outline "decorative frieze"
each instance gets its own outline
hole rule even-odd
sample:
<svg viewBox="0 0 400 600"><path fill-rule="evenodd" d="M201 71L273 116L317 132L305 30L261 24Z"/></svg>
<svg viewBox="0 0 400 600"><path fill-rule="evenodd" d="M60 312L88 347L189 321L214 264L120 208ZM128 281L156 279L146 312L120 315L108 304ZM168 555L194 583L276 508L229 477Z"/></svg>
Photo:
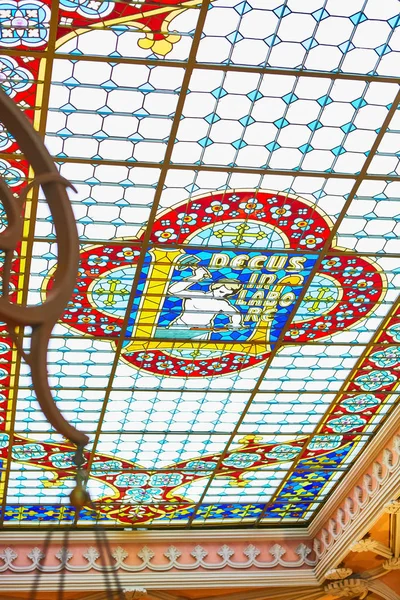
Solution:
<svg viewBox="0 0 400 600"><path fill-rule="evenodd" d="M261 559L261 549L249 543L242 551L243 558L236 559L237 552L225 543L217 551L218 560L209 558L209 551L200 545L194 546L190 552L191 560L183 559L181 550L173 545L169 546L162 554L147 546L143 546L135 555L121 546L116 547L111 553L114 569L134 573L146 570L164 572L174 569L186 571L196 570L200 568L213 571L226 568L241 569L255 568L264 570L279 567L297 569L304 566L311 567L316 566L316 560L309 557L313 550L304 544L300 544L294 551L297 558L285 559L287 549L277 543L267 549L271 560ZM19 564L18 558L22 558L15 549L8 547L0 550L0 572L26 573L38 570L44 573L56 573L64 568L68 571L78 573L92 570L104 572L105 568L99 552L96 547L89 547L85 551L75 552L70 549L60 548L55 552L43 563L44 555L41 549L36 547L27 552L23 560L30 559L28 564Z"/></svg>
<svg viewBox="0 0 400 600"><path fill-rule="evenodd" d="M392 484L397 490L400 486L398 476L400 472L400 435L395 435L392 439L389 446L382 450L379 456L368 470L362 476L352 491L332 515L330 519L315 537L313 548L319 560L327 554L333 558L331 551L333 545L339 542L344 545L350 534L354 534L354 530L356 526L360 528L365 523L363 515L374 514L376 519L376 511L382 502L388 502L387 494L391 491ZM386 504L386 512L393 512L398 510L397 501ZM372 550L388 558L393 554L382 546L378 552L376 547ZM343 547L343 554L346 549Z"/></svg>

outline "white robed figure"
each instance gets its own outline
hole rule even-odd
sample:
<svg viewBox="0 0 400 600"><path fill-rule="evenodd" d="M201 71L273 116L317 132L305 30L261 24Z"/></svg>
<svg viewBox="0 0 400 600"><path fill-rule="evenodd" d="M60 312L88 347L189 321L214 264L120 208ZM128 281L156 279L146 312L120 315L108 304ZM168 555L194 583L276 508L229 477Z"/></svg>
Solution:
<svg viewBox="0 0 400 600"><path fill-rule="evenodd" d="M193 274L180 281L175 282L168 288L167 295L182 298L182 309L180 315L163 331L164 337L178 337L200 340L209 340L213 331L242 328L243 324L241 312L228 300L243 288L243 284L236 280L224 278L210 284L208 290L203 291L191 288L195 284L211 277L209 272L205 267L192 267ZM215 318L220 315L225 315L229 320L229 325L215 328Z"/></svg>

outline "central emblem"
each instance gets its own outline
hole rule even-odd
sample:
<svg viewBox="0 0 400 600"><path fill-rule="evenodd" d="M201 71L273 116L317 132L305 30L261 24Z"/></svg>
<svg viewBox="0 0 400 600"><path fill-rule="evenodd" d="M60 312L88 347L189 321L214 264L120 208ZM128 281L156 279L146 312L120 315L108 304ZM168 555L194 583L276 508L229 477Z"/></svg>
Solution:
<svg viewBox="0 0 400 600"><path fill-rule="evenodd" d="M285 328L285 341L317 341L353 326L376 308L384 287L383 276L371 261L332 249L315 276L313 268L332 228L331 220L320 210L303 198L264 191L232 190L192 198L160 214L154 224L148 250L139 273L136 267L140 255L143 232L134 240L125 239L116 245L91 247L82 252L80 276L75 293L63 317L64 324L90 336L109 338L114 345L120 334L128 306L130 311L121 358L132 366L155 374L179 377L201 377L232 373L265 362ZM304 285L308 285L311 275L313 280L295 316L292 312ZM132 283L136 289L134 301L130 301ZM46 286L51 288L51 277Z"/></svg>

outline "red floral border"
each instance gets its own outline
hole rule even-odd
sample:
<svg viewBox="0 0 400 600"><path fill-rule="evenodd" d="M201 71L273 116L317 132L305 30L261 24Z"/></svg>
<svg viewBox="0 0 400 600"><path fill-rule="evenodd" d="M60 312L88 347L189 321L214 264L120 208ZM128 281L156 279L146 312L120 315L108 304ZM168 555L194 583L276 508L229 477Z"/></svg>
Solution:
<svg viewBox="0 0 400 600"><path fill-rule="evenodd" d="M297 250L303 248L317 254L323 247L330 232L330 222L312 206L301 199L266 192L237 191L192 198L188 204L183 203L159 216L153 228L151 240L155 244L162 242L167 246L178 241L184 244L191 235L202 226L228 221L232 223L249 219L268 224L274 223L288 238L291 248ZM342 297L329 313L297 323L291 323L284 341L306 342L326 339L330 335L355 326L361 320L367 317L376 307L384 287L384 281L376 266L363 258L343 255L335 257L333 247L318 272L335 280L342 291ZM108 247L100 246L82 252L80 278L72 300L62 319L65 324L86 335L103 338L106 331L110 340L117 339L124 319L107 316L92 306L87 297L89 289L95 279L105 276L111 268L133 267L137 262L140 251L140 239L132 241L124 240L120 244ZM146 344L141 351L123 354L125 360L137 368L161 375L165 374L165 361L169 362L169 374L178 377L193 377L222 375L254 366L265 361L270 356L270 351L254 356L247 356L240 362L237 353L226 353L221 360L201 359L202 370L195 367L196 361L180 358L159 350L151 350L145 358ZM94 318L85 319L83 315L86 309ZM129 256L123 259L127 247ZM76 311L76 305L81 307L83 311ZM295 229L297 223L303 226Z"/></svg>

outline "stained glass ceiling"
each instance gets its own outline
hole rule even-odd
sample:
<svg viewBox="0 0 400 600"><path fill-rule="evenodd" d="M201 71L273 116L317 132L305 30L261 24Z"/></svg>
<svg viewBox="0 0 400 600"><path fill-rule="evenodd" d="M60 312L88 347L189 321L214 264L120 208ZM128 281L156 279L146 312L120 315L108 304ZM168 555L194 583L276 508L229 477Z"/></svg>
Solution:
<svg viewBox="0 0 400 600"><path fill-rule="evenodd" d="M28 368L13 348L5 326L1 326L1 526L104 525L115 527L172 527L305 525L311 521L396 406L400 352L399 135L400 30L399 3L394 0L214 0L113 2L86 0L0 2L0 82L43 137L60 171L77 189L70 194L80 235L81 255L79 278L71 301L53 333L48 355L52 392L65 417L91 437L85 457L93 506L76 515L67 498L74 484L73 447L50 428L37 404ZM41 190L34 190L28 199L23 241L14 262L12 289L18 302L40 303L51 288L58 250L52 220ZM34 177L16 142L3 126L0 130L0 172L17 194Z"/></svg>

